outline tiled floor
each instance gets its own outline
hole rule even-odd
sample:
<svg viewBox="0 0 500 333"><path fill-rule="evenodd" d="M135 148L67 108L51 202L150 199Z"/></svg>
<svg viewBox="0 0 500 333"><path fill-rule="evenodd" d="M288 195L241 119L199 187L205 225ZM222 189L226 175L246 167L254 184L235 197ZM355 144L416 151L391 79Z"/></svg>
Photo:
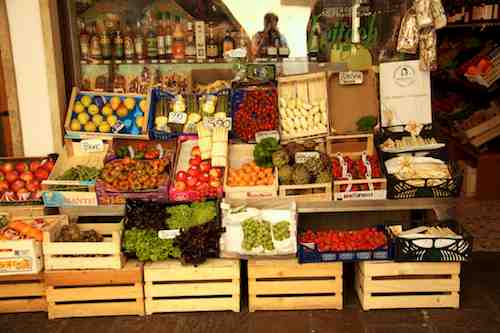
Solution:
<svg viewBox="0 0 500 333"><path fill-rule="evenodd" d="M327 332L350 333L455 333L496 333L500 331L500 253L475 253L472 261L463 265L461 303L461 310L443 309L413 310L374 310L366 312L362 311L352 287L352 267L347 266L345 277L344 309L340 311L293 311L248 313L245 306L241 313L219 313L161 314L145 317L82 318L53 320L49 321L45 313L29 314L16 314L0 316L0 332L5 333L16 332L25 333L40 332L113 333L154 332L177 333L206 333L210 332L223 333L252 332L272 333L276 332L319 333Z"/></svg>

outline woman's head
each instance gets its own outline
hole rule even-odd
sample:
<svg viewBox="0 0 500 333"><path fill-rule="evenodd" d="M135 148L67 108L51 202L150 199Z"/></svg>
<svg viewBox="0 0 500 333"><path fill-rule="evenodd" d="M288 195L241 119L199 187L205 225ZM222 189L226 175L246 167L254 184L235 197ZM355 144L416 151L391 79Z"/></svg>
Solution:
<svg viewBox="0 0 500 333"><path fill-rule="evenodd" d="M264 26L266 27L270 26L275 29L277 28L278 22L279 21L278 16L273 13L267 13L264 17Z"/></svg>

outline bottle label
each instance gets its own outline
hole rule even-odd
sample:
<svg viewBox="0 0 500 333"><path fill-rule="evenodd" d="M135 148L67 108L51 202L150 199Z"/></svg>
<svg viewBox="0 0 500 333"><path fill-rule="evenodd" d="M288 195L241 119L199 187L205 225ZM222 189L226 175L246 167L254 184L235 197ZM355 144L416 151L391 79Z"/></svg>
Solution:
<svg viewBox="0 0 500 333"><path fill-rule="evenodd" d="M207 56L213 58L217 57L218 55L218 49L216 45L209 45L207 48Z"/></svg>
<svg viewBox="0 0 500 333"><path fill-rule="evenodd" d="M267 55L270 56L276 56L277 54L277 48L275 47L268 47L267 50Z"/></svg>
<svg viewBox="0 0 500 333"><path fill-rule="evenodd" d="M84 43L82 42L80 46L81 46L81 57L83 58L87 58L89 53L89 47L88 43Z"/></svg>
<svg viewBox="0 0 500 333"><path fill-rule="evenodd" d="M157 57L158 54L157 41L156 37L151 37L146 39L147 47L147 53L149 58L153 58Z"/></svg>
<svg viewBox="0 0 500 333"><path fill-rule="evenodd" d="M144 52L143 43L143 42L142 38L136 38L135 43L135 50L138 57L142 57Z"/></svg>
<svg viewBox="0 0 500 333"><path fill-rule="evenodd" d="M158 54L163 55L166 53L165 44L165 38L162 36L158 36L157 38Z"/></svg>
<svg viewBox="0 0 500 333"><path fill-rule="evenodd" d="M134 54L134 47L132 38L128 37L127 36L124 40L124 48L125 56L128 58L132 58Z"/></svg>
<svg viewBox="0 0 500 333"><path fill-rule="evenodd" d="M231 41L225 41L223 44L223 49L224 53L225 53L234 49L234 43Z"/></svg>
<svg viewBox="0 0 500 333"><path fill-rule="evenodd" d="M173 50L172 52L173 39L171 35L166 35L165 38L165 43L166 53L168 54L172 54Z"/></svg>

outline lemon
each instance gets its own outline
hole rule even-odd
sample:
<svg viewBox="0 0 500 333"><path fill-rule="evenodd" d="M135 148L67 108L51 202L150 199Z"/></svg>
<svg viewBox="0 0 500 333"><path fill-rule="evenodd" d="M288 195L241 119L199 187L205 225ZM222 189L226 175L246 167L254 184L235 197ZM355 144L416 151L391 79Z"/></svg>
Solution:
<svg viewBox="0 0 500 333"><path fill-rule="evenodd" d="M122 118L127 117L129 111L128 110L125 106L120 106L116 112L118 116L118 117Z"/></svg>
<svg viewBox="0 0 500 333"><path fill-rule="evenodd" d="M112 110L117 110L121 103L121 101L119 97L117 96L115 96L111 98L110 103Z"/></svg>
<svg viewBox="0 0 500 333"><path fill-rule="evenodd" d="M87 122L84 126L84 130L87 132L95 132L96 130L96 125L92 122L91 121Z"/></svg>
<svg viewBox="0 0 500 333"><path fill-rule="evenodd" d="M104 120L104 119L102 115L98 114L97 114L92 117L92 122L94 122L98 127Z"/></svg>
<svg viewBox="0 0 500 333"><path fill-rule="evenodd" d="M73 131L80 131L81 129L81 125L79 121L80 120L74 119L71 121L70 128Z"/></svg>
<svg viewBox="0 0 500 333"><path fill-rule="evenodd" d="M105 104L102 109L101 112L104 116L107 116L112 115L113 111L113 110L110 105L111 104Z"/></svg>
<svg viewBox="0 0 500 333"><path fill-rule="evenodd" d="M147 103L146 99L142 99L139 103L139 108L140 106L141 111L145 113L147 109Z"/></svg>
<svg viewBox="0 0 500 333"><path fill-rule="evenodd" d="M85 112L78 114L77 118L80 123L80 124L85 125L90 119L90 115Z"/></svg>
<svg viewBox="0 0 500 333"><path fill-rule="evenodd" d="M99 132L106 133L107 133L111 132L111 128L110 124L106 123L108 122L104 122L99 125Z"/></svg>
<svg viewBox="0 0 500 333"><path fill-rule="evenodd" d="M99 109L97 105L93 104L88 107L88 111L91 115L95 115L99 113Z"/></svg>
<svg viewBox="0 0 500 333"><path fill-rule="evenodd" d="M91 97L87 95L85 95L81 98L81 102L85 108L86 107L87 107L91 105L92 101Z"/></svg>
<svg viewBox="0 0 500 333"><path fill-rule="evenodd" d="M84 105L80 102L76 102L74 105L73 111L76 113L80 113L84 111L85 109Z"/></svg>
<svg viewBox="0 0 500 333"><path fill-rule="evenodd" d="M111 115L106 118L107 123L111 126L114 126L117 122L118 120L116 116L115 115Z"/></svg>
<svg viewBox="0 0 500 333"><path fill-rule="evenodd" d="M144 117L142 116L138 117L137 116L135 123L136 121L136 125L141 128L144 127Z"/></svg>
<svg viewBox="0 0 500 333"><path fill-rule="evenodd" d="M125 107L129 110L133 110L135 106L136 103L134 98L128 97L124 100L124 103Z"/></svg>

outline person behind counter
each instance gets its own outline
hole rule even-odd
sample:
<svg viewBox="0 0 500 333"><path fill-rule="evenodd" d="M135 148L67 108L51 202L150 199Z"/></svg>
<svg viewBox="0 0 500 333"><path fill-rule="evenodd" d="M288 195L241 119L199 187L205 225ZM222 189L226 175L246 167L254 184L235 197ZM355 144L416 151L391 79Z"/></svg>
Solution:
<svg viewBox="0 0 500 333"><path fill-rule="evenodd" d="M264 16L264 30L256 33L252 40L252 52L256 58L267 58L288 57L289 51L287 42L284 36L279 32L278 25L279 18L274 13L269 13Z"/></svg>

